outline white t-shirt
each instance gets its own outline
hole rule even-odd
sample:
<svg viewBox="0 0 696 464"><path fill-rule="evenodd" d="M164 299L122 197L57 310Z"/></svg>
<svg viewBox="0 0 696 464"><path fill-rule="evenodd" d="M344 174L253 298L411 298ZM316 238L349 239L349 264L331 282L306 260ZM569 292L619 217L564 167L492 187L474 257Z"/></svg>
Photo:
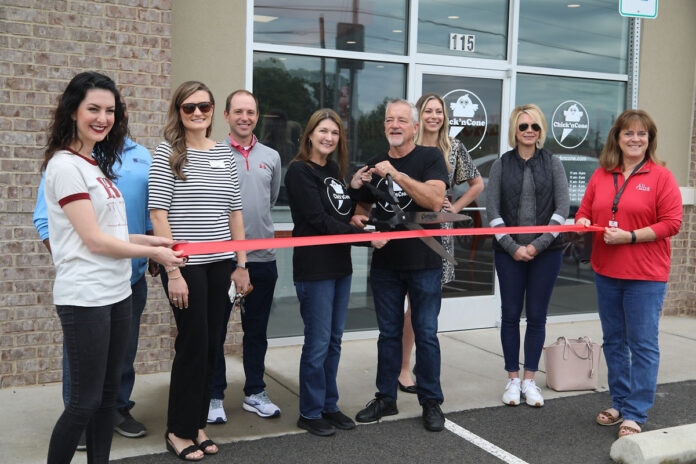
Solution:
<svg viewBox="0 0 696 464"><path fill-rule="evenodd" d="M76 200L89 199L92 205L101 232L129 242L125 203L122 195L113 182L106 177L93 159L63 149L55 153L47 165L45 179L45 194L52 254L56 270L56 275L53 292L54 304L91 307L111 304L121 301L131 294L130 280L131 272L131 259L114 258L90 252L75 230L62 209L64 205Z"/></svg>

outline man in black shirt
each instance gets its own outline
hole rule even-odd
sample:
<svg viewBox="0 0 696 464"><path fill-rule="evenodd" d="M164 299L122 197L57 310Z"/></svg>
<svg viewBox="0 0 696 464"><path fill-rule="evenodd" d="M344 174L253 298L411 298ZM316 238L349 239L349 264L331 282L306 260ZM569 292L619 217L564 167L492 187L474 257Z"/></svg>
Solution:
<svg viewBox="0 0 696 464"><path fill-rule="evenodd" d="M441 431L444 427L444 416L439 406L443 400L440 382L440 350L437 335L437 322L441 301L442 258L419 239L393 240L373 254L370 278L380 334L378 341L377 394L356 417L357 422L370 422L378 420L383 416L398 414L396 403L398 377L401 368L402 350L402 331L404 319L404 301L408 292L412 308L412 322L416 340L417 391L419 402L423 408L423 420L425 428L432 431ZM416 146L413 139L418 127L416 107L404 100L394 100L386 106L385 133L390 145L388 153L377 156L368 161L374 175L372 183L380 189L386 189L385 176L390 175L394 182L394 189L401 208L405 211L441 211L448 182L448 172L442 153L435 147ZM377 219L389 218L394 213L389 203L378 202L368 190L363 187L355 214L367 215L376 201L375 214ZM430 228L440 228L436 223Z"/></svg>

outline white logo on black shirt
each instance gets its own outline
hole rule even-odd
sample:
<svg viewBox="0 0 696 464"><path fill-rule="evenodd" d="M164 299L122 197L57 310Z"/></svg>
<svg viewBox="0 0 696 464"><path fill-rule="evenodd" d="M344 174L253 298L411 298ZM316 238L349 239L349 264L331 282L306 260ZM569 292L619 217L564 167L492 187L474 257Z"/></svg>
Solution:
<svg viewBox="0 0 696 464"><path fill-rule="evenodd" d="M399 206L404 210L411 204L412 198L395 182L393 182L393 187L395 195L399 203ZM380 201L378 204L383 210L391 213L394 211L389 203ZM386 191L386 181L383 179L379 179L381 180L377 183L377 187L381 190ZM400 174L404 174L403 172Z"/></svg>
<svg viewBox="0 0 696 464"><path fill-rule="evenodd" d="M334 208L339 214L344 216L350 214L352 207L352 203L344 185L336 179L330 177L324 178L324 183L327 187L326 192L330 202Z"/></svg>

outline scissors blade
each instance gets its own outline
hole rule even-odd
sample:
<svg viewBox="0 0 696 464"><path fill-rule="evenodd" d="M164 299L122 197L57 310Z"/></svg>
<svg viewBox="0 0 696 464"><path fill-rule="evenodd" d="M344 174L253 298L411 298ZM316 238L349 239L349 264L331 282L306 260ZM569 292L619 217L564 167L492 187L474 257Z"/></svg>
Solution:
<svg viewBox="0 0 696 464"><path fill-rule="evenodd" d="M428 236L418 237L421 240L430 248L434 251L441 257L445 259L454 265L458 264L455 258L447 252L447 251L437 240L432 237ZM416 224L406 223L402 225L404 225L407 229L412 230L423 230L423 228Z"/></svg>
<svg viewBox="0 0 696 464"><path fill-rule="evenodd" d="M406 222L409 222L419 224L430 224L450 222L458 222L473 223L473 219L469 216L461 214L457 214L448 212L406 212L405 215Z"/></svg>

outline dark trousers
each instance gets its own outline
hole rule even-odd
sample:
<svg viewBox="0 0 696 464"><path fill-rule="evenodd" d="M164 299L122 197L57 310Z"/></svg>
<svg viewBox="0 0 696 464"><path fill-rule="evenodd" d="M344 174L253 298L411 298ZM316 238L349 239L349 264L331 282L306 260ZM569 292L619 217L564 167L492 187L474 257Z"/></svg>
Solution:
<svg viewBox="0 0 696 464"><path fill-rule="evenodd" d="M265 390L266 385L263 379L265 370L265 357L268 345L267 338L267 329L276 282L278 277L276 261L247 263L251 283L254 289L245 299L245 310L241 316L243 332L243 364L245 375L244 395L248 396L259 393ZM227 387L226 376L226 366L224 354L224 344L227 333L227 325L230 317L232 306L229 300L225 306L225 315L221 332L221 337L211 394L211 398L224 399L224 392Z"/></svg>
<svg viewBox="0 0 696 464"><path fill-rule="evenodd" d="M560 271L562 259L562 249L545 250L529 262L514 260L508 253L495 251L495 265L500 287L501 303L501 339L506 371L513 372L519 371L519 360L520 338L519 324L523 306L525 310L527 323L524 344L524 368L528 371L537 371L545 339L545 327L548 308L554 286Z"/></svg>
<svg viewBox="0 0 696 464"><path fill-rule="evenodd" d="M189 307L185 309L172 308L178 332L175 342L175 355L172 363L167 424L168 431L181 438L196 439L199 429L205 428L210 398L210 391L220 339L219 334L223 323L225 303L228 299L228 292L233 265L233 260L230 259L211 263L187 266L180 270L188 286L189 296ZM167 273L161 270L162 282L166 292L168 282Z"/></svg>
<svg viewBox="0 0 696 464"><path fill-rule="evenodd" d="M82 431L86 428L88 463L108 463L113 431L113 411L116 402L123 358L126 350L131 317L131 296L117 303L96 307L57 306L57 312L61 322L69 362L70 376L70 399L55 426L50 440L47 463L51 464L70 463L75 452Z"/></svg>
<svg viewBox="0 0 696 464"><path fill-rule="evenodd" d="M135 403L130 398L134 385L135 379L134 361L137 353L139 334L140 320L146 304L147 294L147 283L144 275L137 281L131 285L132 295L132 308L130 329L128 343L126 352L121 370L121 377L117 399L116 408L120 409L125 408L131 409ZM66 347L64 343L63 350L63 370L62 380L63 382L62 391L64 406L68 404L70 397L70 376L69 365Z"/></svg>

